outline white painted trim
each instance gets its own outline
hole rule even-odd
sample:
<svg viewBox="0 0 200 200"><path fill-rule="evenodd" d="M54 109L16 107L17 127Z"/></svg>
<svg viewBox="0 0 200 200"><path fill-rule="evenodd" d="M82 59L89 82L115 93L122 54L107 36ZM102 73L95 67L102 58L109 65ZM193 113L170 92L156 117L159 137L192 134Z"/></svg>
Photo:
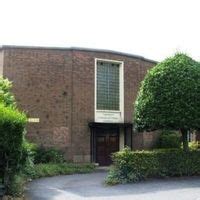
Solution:
<svg viewBox="0 0 200 200"><path fill-rule="evenodd" d="M121 111L119 110L98 110L98 112L106 112L119 113Z"/></svg>
<svg viewBox="0 0 200 200"><path fill-rule="evenodd" d="M124 62L121 62L121 67L119 68L121 68L120 72L121 70L120 75L120 104L121 118L123 123L124 121Z"/></svg>
<svg viewBox="0 0 200 200"><path fill-rule="evenodd" d="M94 86L95 84L94 90L95 90L94 94L95 94L94 100L95 108L94 110L95 122L98 121L97 118L97 112L102 113L119 113L120 115L120 120L118 121L113 121L113 123L118 122L124 123L124 63L123 61L113 60L99 58L95 58L95 77L94 82L95 80ZM97 104L96 106L97 100L97 89L96 91L97 83L97 76L96 78L97 72L97 61L102 61L106 62L115 63L119 64L120 70L120 101L120 109L119 111L115 110L97 110Z"/></svg>
<svg viewBox="0 0 200 200"><path fill-rule="evenodd" d="M97 93L96 89L97 83L96 84L97 80L97 76L96 78L97 74L97 64L98 58L95 58L95 80L94 87L95 85L94 90L95 90L94 94L95 92L94 103L95 107L94 111L94 115L95 121L96 123L96 105Z"/></svg>
<svg viewBox="0 0 200 200"><path fill-rule="evenodd" d="M124 133L124 129L123 128L119 128L119 150L125 149L124 148L124 141L125 143L124 139L125 141Z"/></svg>

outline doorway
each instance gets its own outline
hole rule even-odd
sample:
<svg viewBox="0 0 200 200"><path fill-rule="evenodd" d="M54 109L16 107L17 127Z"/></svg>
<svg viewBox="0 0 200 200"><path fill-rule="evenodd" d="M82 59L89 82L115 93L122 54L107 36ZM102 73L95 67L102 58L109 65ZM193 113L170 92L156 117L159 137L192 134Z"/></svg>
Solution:
<svg viewBox="0 0 200 200"><path fill-rule="evenodd" d="M106 129L98 128L96 134L96 162L99 163L100 166L106 166L111 164L112 162L112 161L111 157L112 153L119 151L119 128Z"/></svg>

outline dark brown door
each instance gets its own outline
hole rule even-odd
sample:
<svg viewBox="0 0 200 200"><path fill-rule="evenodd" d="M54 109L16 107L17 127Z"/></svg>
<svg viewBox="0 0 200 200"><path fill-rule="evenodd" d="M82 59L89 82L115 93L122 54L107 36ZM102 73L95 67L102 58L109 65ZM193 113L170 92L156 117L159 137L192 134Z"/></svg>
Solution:
<svg viewBox="0 0 200 200"><path fill-rule="evenodd" d="M119 131L118 129L104 130L102 129L97 132L96 139L96 160L99 165L104 166L109 165L112 163L111 156L112 153L119 151Z"/></svg>

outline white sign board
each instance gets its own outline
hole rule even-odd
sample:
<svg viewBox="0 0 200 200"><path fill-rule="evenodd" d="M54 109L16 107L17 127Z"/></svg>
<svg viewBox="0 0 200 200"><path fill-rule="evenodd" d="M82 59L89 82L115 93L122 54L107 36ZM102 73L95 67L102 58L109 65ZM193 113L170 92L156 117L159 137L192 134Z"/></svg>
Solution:
<svg viewBox="0 0 200 200"><path fill-rule="evenodd" d="M40 121L40 119L38 118L28 118L28 122L35 123L39 123Z"/></svg>
<svg viewBox="0 0 200 200"><path fill-rule="evenodd" d="M123 119L122 118L120 110L119 112L115 111L114 112L110 111L109 111L96 111L95 116L95 122L111 123L123 123Z"/></svg>

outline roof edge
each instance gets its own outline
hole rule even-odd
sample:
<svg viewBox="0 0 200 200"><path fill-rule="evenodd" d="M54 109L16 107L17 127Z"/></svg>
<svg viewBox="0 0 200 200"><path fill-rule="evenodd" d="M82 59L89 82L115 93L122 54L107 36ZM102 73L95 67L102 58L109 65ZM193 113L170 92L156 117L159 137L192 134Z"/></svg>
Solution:
<svg viewBox="0 0 200 200"><path fill-rule="evenodd" d="M82 51L92 52L105 53L109 53L124 56L130 57L138 59L149 62L156 64L159 62L157 61L146 58L142 56L137 55L129 53L126 53L119 51L104 49L87 48L81 47L53 47L35 46L27 46L9 45L2 45L1 47L0 45L0 50L9 49L33 49L38 50L36 49L47 50L63 50L63 51L67 50Z"/></svg>

